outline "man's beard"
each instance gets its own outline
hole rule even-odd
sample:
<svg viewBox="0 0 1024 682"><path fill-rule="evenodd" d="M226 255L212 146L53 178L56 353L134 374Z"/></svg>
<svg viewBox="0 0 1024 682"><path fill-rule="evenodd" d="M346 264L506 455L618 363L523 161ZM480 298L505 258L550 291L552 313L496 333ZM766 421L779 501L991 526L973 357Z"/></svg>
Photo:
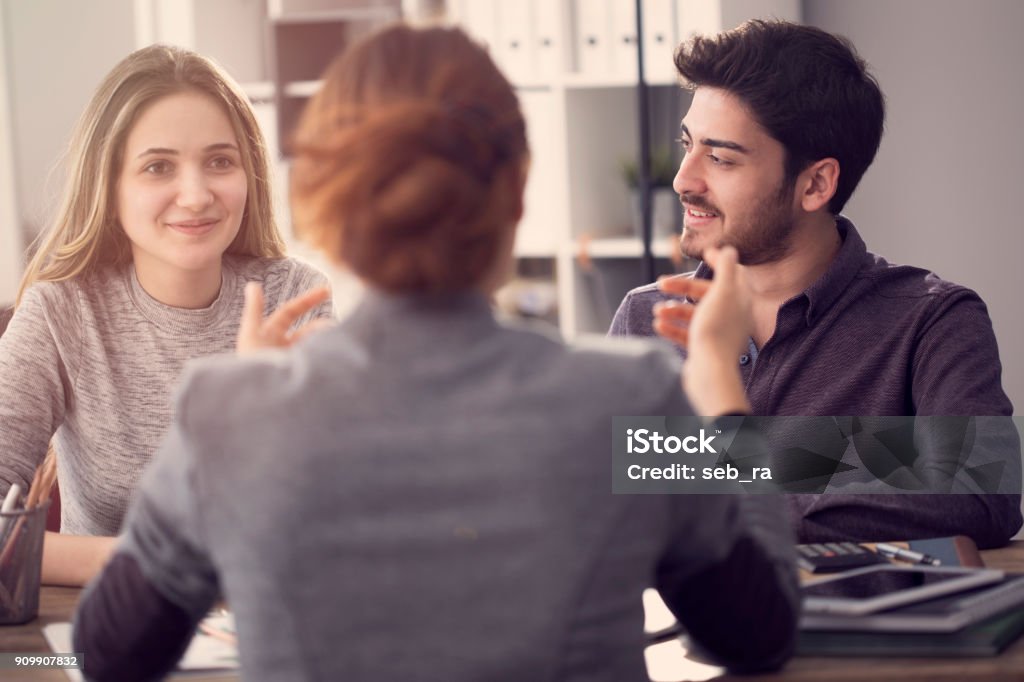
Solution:
<svg viewBox="0 0 1024 682"><path fill-rule="evenodd" d="M755 208L749 212L747 221L733 226L729 234L723 234L716 247L732 246L737 250L739 263L748 266L777 262L789 253L791 236L794 229L793 217L790 211L790 202L795 182L784 180L779 190L763 198ZM714 212L722 221L722 213L699 196L684 193L679 199L694 208ZM684 234L680 242L680 249L686 257L702 260L702 249L693 244L688 244L684 225Z"/></svg>

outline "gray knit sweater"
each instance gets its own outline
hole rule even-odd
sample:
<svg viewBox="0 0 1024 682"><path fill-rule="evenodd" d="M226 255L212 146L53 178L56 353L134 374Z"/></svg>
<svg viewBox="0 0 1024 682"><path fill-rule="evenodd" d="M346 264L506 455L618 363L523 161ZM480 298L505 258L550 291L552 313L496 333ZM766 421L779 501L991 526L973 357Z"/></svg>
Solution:
<svg viewBox="0 0 1024 682"><path fill-rule="evenodd" d="M167 307L151 297L140 286L133 267L111 268L69 281L40 283L28 289L6 332L0 339L0 496L16 481L26 488L52 437L57 451L63 533L112 536L118 532L141 473L162 439L172 417L172 392L186 362L191 358L233 351L242 310L244 285L250 281L263 282L267 311L314 286L326 284L326 278L315 269L292 259L265 259L226 256L220 296L207 308L194 310ZM330 301L308 314L306 319L330 316Z"/></svg>

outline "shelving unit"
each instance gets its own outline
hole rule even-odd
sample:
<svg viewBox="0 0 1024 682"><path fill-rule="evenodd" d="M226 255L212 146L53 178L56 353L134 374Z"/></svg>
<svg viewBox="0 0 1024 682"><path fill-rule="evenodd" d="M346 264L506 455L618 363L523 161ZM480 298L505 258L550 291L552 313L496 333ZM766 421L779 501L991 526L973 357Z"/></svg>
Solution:
<svg viewBox="0 0 1024 682"><path fill-rule="evenodd" d="M398 18L400 14L398 2L330 3L322 1L309 0L305 2L291 2L285 7L274 7L275 3L269 3L267 21L269 71L275 94L277 130L281 156L287 155L287 141L306 103L321 87L320 79L325 69L344 46L380 25Z"/></svg>
<svg viewBox="0 0 1024 682"><path fill-rule="evenodd" d="M557 292L557 310L526 311L556 323L564 337L606 332L616 306L627 291L646 282L643 231L635 227L629 190L621 172L622 162L640 157L638 24L641 29L651 149L671 144L678 161L680 151L674 140L689 97L677 87L672 55L677 43L697 33L716 33L757 15L798 20L801 0L447 0L448 18L488 45L505 74L515 83L528 124L532 161L526 192L526 210L517 235L518 270L526 280L525 309L549 299L550 290ZM279 223L290 234L286 187L288 164L282 150L307 99L317 91L323 70L348 41L379 24L401 16L401 0L135 0L137 43L170 42L193 48L218 60L245 86L279 166L275 169ZM674 271L672 241L660 237L650 244L655 274ZM223 40L224 27L231 27L232 40ZM342 312L346 292L336 291ZM299 243L292 243L300 255L309 255ZM642 21L637 22L636 5L640 5Z"/></svg>
<svg viewBox="0 0 1024 682"><path fill-rule="evenodd" d="M677 162L682 156L677 144L678 124L689 102L689 95L678 88L672 55L678 43L697 33L717 33L757 16L799 20L800 0L488 0L448 0L449 18L490 48L499 65L516 86L527 122L532 153L531 174L526 188L525 211L516 242L516 256L522 260L545 259L558 296L557 324L564 338L606 333L616 307L628 290L651 281L643 266L645 247L642 229L634 228L630 192L621 173L622 162L640 157L638 26L641 30L651 149L671 145ZM658 236L651 243L654 275L676 272L674 240ZM691 270L694 262L680 266Z"/></svg>

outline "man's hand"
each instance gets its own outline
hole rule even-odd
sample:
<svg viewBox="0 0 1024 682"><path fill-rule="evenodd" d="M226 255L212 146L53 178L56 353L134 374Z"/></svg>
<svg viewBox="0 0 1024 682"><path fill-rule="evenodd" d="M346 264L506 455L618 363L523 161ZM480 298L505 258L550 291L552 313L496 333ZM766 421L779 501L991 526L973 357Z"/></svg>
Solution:
<svg viewBox="0 0 1024 682"><path fill-rule="evenodd" d="M245 354L266 348L286 348L312 333L331 325L331 321L323 319L310 321L294 331L289 331L293 324L306 313L329 298L331 292L325 287L316 287L288 301L267 317L263 319L264 301L262 287L257 282L251 282L246 285L244 306L235 350L240 354Z"/></svg>
<svg viewBox="0 0 1024 682"><path fill-rule="evenodd" d="M710 281L681 277L663 279L658 284L662 292L684 296L699 302L673 301L658 304L655 308L654 330L660 335L688 349L688 358L684 368L683 385L697 413L707 416L750 411L737 365L739 356L746 347L753 328L751 293L738 266L736 250L730 247L719 249L705 249L704 259L714 271L714 279Z"/></svg>

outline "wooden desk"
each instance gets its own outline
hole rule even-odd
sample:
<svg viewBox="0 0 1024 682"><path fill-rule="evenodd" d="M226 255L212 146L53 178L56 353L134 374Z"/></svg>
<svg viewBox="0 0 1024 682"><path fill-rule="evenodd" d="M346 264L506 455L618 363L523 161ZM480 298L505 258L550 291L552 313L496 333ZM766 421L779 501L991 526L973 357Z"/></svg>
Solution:
<svg viewBox="0 0 1024 682"><path fill-rule="evenodd" d="M0 651L7 653L41 654L51 652L40 630L47 624L68 621L78 600L81 590L77 588L47 587L42 588L41 592L38 618L24 625L0 626ZM7 680L59 681L67 682L68 678L65 672L60 669L17 670L8 668L0 671L0 679Z"/></svg>
<svg viewBox="0 0 1024 682"><path fill-rule="evenodd" d="M889 658L877 659L817 658L794 658L781 673L770 675L734 677L726 675L713 678L716 682L751 682L758 681L789 682L880 682L886 680L898 680L902 682L995 682L1024 681L1024 638L1021 638L996 658L958 659ZM69 621L81 591L76 588L42 587L39 617L28 624L17 626L0 626L0 652L49 653L49 648L41 633L41 628L49 623ZM1017 541L1007 548L982 552L986 566L1024 573L1024 541ZM24 671L0 670L0 680L16 682L23 680L64 682L68 679L64 671L57 669ZM229 675L195 677L190 675L188 679L197 682L237 680L237 676Z"/></svg>

